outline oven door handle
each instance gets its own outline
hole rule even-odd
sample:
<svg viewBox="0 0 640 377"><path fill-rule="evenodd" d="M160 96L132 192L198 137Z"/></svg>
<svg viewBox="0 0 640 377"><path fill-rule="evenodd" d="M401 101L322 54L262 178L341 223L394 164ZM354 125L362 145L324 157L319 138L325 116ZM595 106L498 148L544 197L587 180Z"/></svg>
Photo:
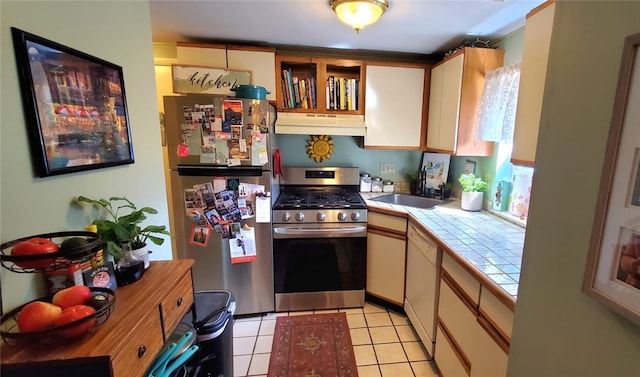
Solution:
<svg viewBox="0 0 640 377"><path fill-rule="evenodd" d="M304 228L282 227L273 227L274 237L279 238L299 238L323 236L329 235L335 237L356 236L366 236L367 226L356 226L358 227L335 228ZM294 237L286 237L288 236L296 236Z"/></svg>

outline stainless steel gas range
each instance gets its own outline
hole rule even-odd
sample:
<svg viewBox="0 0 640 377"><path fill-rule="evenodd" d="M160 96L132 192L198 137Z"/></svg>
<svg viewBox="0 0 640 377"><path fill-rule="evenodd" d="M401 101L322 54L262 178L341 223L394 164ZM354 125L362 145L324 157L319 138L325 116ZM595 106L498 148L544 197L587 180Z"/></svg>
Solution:
<svg viewBox="0 0 640 377"><path fill-rule="evenodd" d="M275 306L278 311L360 307L364 305L366 274L366 256L367 210L364 202L358 193L359 183L359 169L352 167L285 167L280 182L281 192L273 208Z"/></svg>

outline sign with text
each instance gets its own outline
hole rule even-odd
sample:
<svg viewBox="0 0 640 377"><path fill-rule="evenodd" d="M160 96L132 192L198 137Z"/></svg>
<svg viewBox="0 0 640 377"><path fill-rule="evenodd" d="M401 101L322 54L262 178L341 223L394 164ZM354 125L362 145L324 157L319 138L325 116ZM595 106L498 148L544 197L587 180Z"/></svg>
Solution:
<svg viewBox="0 0 640 377"><path fill-rule="evenodd" d="M172 65L172 72L173 92L184 94L210 94L235 95L232 89L242 84L251 84L251 71L240 71L221 68L198 66L194 66Z"/></svg>

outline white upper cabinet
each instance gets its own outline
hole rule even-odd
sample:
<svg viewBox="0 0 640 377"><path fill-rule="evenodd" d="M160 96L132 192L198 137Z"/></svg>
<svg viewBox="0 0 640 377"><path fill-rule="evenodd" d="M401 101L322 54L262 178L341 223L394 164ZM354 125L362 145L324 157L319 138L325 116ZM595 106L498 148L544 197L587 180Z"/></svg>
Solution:
<svg viewBox="0 0 640 377"><path fill-rule="evenodd" d="M428 85L429 72L426 65L395 65L366 64L365 121L367 129L364 141L365 148L398 149L422 149L425 137L425 84Z"/></svg>
<svg viewBox="0 0 640 377"><path fill-rule="evenodd" d="M460 54L443 64L439 65L432 70L429 112L429 125L426 144L428 148L453 153L456 148L456 137L458 125L459 107L460 105L464 55Z"/></svg>
<svg viewBox="0 0 640 377"><path fill-rule="evenodd" d="M511 162L518 165L533 166L535 161L537 142L541 116L541 111L545 87L546 75L555 7L555 2L547 2L532 10L527 16L525 29L520 81Z"/></svg>
<svg viewBox="0 0 640 377"><path fill-rule="evenodd" d="M228 68L234 70L247 71L251 71L251 84L264 87L271 93L267 95L267 100L275 100L276 84L274 75L275 67L275 50L271 48L247 47L216 45L183 43L179 42L176 48L176 59L169 61L174 64L200 66L218 68ZM169 95L173 93L165 93L165 95Z"/></svg>
<svg viewBox="0 0 640 377"><path fill-rule="evenodd" d="M503 65L504 55L504 50L481 48L464 48L448 57L432 69L431 76L426 144L427 150L463 156L488 156L493 154L493 143L485 141L478 140L476 136L478 106L484 85L487 73Z"/></svg>

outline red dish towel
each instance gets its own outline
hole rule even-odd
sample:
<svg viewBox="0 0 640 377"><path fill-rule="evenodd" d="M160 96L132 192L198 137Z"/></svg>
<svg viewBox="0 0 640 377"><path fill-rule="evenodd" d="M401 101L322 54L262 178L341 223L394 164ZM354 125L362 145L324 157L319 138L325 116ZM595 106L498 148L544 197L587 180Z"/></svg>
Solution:
<svg viewBox="0 0 640 377"><path fill-rule="evenodd" d="M278 148L275 148L274 152L273 153L273 174L274 178L277 178L279 174L280 176L284 176L282 166L281 154Z"/></svg>

